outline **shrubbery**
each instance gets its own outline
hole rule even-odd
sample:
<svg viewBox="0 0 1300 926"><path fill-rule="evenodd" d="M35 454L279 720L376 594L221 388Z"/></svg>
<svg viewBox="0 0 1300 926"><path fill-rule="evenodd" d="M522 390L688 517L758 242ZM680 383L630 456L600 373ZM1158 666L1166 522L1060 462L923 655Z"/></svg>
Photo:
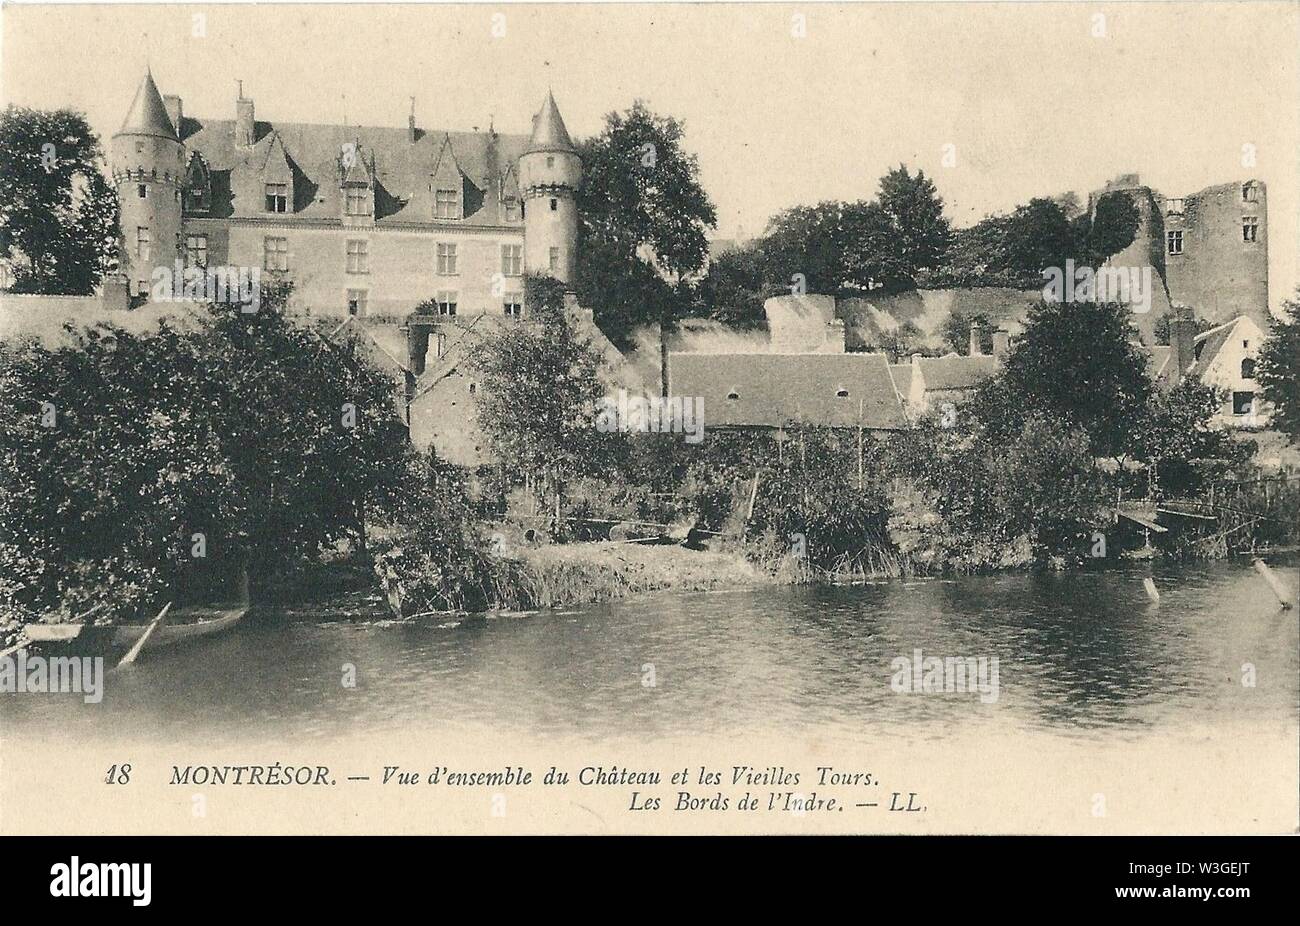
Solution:
<svg viewBox="0 0 1300 926"><path fill-rule="evenodd" d="M98 604L97 617L122 619L177 593L199 595L245 561L264 572L283 568L300 556L345 536L362 541L367 508L391 504L407 452L389 378L360 360L347 343L337 344L265 307L260 313L241 313L236 307L194 308L128 329L103 323L87 330L66 329L64 341L53 347L33 339L0 344L0 404L13 411L0 422L0 568L6 609L28 618L51 612L75 616Z"/></svg>

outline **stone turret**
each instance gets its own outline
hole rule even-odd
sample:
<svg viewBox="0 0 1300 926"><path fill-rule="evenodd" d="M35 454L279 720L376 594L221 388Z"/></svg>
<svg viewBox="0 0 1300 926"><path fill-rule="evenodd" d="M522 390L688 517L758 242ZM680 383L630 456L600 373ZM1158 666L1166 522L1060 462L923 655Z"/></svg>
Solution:
<svg viewBox="0 0 1300 926"><path fill-rule="evenodd" d="M535 118L529 145L519 160L520 187L525 207L525 264L530 271L549 274L566 284L572 281L577 233L576 193L582 181L582 164L550 92Z"/></svg>
<svg viewBox="0 0 1300 926"><path fill-rule="evenodd" d="M121 210L120 221L123 237L122 273L128 281L132 294L140 294L142 285L147 290L155 267L172 268L180 250L182 194L186 169L185 150L151 73L147 69L120 129L110 140L111 171Z"/></svg>

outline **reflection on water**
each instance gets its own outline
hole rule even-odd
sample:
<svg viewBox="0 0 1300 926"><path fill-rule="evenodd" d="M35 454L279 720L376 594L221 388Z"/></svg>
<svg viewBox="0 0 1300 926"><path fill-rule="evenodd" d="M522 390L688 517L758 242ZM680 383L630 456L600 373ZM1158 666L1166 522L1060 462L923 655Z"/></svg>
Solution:
<svg viewBox="0 0 1300 926"><path fill-rule="evenodd" d="M148 657L133 669L108 676L103 704L86 706L78 696L0 695L6 733L38 736L118 736L234 742L249 736L294 738L491 726L504 735L657 736L832 728L851 736L893 733L938 740L956 725L1109 737L1188 725L1262 721L1293 729L1298 711L1297 614L1284 612L1247 563L1156 567L1163 600L1153 607L1141 588L1146 567L1100 573L891 582L853 588L781 589L652 597L623 603L466 622L354 623L321 619L285 622L268 615L224 637ZM984 705L976 694L898 694L890 689L891 660L920 648L926 656L997 657L1000 663L1000 698ZM1256 687L1242 686L1244 664L1254 665ZM357 687L342 684L348 665L355 666ZM1278 573L1295 586L1294 560Z"/></svg>

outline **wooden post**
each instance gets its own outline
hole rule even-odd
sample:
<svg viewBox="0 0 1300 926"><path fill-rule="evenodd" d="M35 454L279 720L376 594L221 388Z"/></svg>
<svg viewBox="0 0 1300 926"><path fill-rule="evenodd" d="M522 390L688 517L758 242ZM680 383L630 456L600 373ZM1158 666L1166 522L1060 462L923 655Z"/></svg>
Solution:
<svg viewBox="0 0 1300 926"><path fill-rule="evenodd" d="M1254 562L1254 567L1275 594L1281 604L1283 610L1289 610L1294 606L1294 602L1289 591L1282 582L1262 559L1256 558Z"/></svg>
<svg viewBox="0 0 1300 926"><path fill-rule="evenodd" d="M859 398L859 403L857 429L857 444L856 448L857 456L857 487L860 492L863 488L863 432L862 427L863 399Z"/></svg>
<svg viewBox="0 0 1300 926"><path fill-rule="evenodd" d="M1153 578L1148 576L1144 580L1144 588L1148 596L1153 603L1159 603L1160 599L1160 595Z"/></svg>

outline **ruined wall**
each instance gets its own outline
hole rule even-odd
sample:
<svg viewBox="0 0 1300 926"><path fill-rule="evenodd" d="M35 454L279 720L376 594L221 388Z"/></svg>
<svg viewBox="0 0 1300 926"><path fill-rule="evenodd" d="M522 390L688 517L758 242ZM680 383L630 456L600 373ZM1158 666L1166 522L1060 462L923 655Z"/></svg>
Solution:
<svg viewBox="0 0 1300 926"><path fill-rule="evenodd" d="M1165 232L1181 232L1181 253L1174 253L1166 240L1167 281L1173 301L1191 306L1199 316L1217 324L1243 314L1262 326L1268 325L1267 216L1266 188L1262 182L1252 181L1217 185L1180 199L1166 199L1164 212ZM1253 242L1243 234L1243 224L1252 218L1256 222Z"/></svg>

